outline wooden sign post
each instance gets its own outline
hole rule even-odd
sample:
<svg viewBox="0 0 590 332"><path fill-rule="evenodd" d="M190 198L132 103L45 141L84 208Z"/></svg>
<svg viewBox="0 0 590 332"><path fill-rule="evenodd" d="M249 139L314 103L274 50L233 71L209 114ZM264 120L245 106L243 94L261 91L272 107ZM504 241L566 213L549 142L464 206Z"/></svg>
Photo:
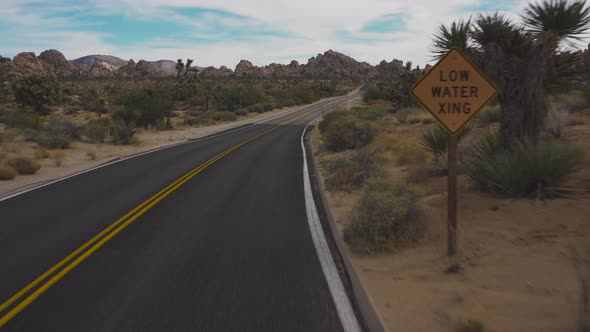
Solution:
<svg viewBox="0 0 590 332"><path fill-rule="evenodd" d="M448 150L448 218L447 229L448 233L447 254L452 257L457 251L457 135L473 118L480 110L496 97L496 89L493 83L457 48L453 48L427 73L411 88L411 93L437 120L449 133Z"/></svg>

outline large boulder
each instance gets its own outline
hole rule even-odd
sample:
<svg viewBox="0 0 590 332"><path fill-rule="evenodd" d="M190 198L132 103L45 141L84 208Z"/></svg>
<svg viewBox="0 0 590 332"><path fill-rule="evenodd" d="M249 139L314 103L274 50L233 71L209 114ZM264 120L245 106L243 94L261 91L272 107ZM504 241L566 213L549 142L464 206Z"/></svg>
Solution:
<svg viewBox="0 0 590 332"><path fill-rule="evenodd" d="M234 74L237 77L266 77L269 75L264 68L260 68L253 65L250 61L246 60L241 60L235 69Z"/></svg>
<svg viewBox="0 0 590 332"><path fill-rule="evenodd" d="M116 75L122 77L133 77L136 69L136 64L134 60L130 59L127 64L127 65L121 67L116 70Z"/></svg>
<svg viewBox="0 0 590 332"><path fill-rule="evenodd" d="M158 72L155 67L152 63L144 60L139 60L135 66L135 70L134 77L143 78L156 76Z"/></svg>
<svg viewBox="0 0 590 332"><path fill-rule="evenodd" d="M225 66L222 66L218 69L212 66L204 68L200 73L199 76L200 76L204 78L219 78L230 77L234 74L233 71Z"/></svg>
<svg viewBox="0 0 590 332"><path fill-rule="evenodd" d="M301 74L301 67L297 61L293 60L290 64L286 65L281 64L273 63L265 67L266 71L270 77L290 77L297 76Z"/></svg>
<svg viewBox="0 0 590 332"><path fill-rule="evenodd" d="M379 77L384 78L396 78L405 75L407 71L402 60L393 59L390 63L384 60L380 62L380 64L375 67Z"/></svg>
<svg viewBox="0 0 590 332"><path fill-rule="evenodd" d="M46 72L51 75L59 77L71 77L76 75L78 71L76 67L66 59L64 55L60 52L54 49L50 49L45 51L40 54L38 58L42 61L43 66Z"/></svg>
<svg viewBox="0 0 590 332"><path fill-rule="evenodd" d="M112 70L112 66L100 60L97 60L89 67L85 73L87 75L93 77L112 77L114 72Z"/></svg>
<svg viewBox="0 0 590 332"><path fill-rule="evenodd" d="M42 61L36 57L35 53L31 52L23 52L15 56L12 62L11 68L8 76L12 78L35 75L42 76L48 76Z"/></svg>
<svg viewBox="0 0 590 332"><path fill-rule="evenodd" d="M12 59L11 59L7 57L2 57L0 54L0 84L8 79L10 73L12 68Z"/></svg>
<svg viewBox="0 0 590 332"><path fill-rule="evenodd" d="M323 54L319 54L315 57L310 58L307 64L303 66L302 73L306 76L310 77L325 78L365 79L370 78L377 74L375 68L366 62L359 62L352 58L341 53L330 50Z"/></svg>

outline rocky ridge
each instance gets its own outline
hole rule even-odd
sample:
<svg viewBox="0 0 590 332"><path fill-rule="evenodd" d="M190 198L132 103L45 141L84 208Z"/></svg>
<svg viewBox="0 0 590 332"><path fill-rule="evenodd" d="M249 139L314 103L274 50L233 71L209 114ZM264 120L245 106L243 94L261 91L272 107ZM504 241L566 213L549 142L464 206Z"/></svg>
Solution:
<svg viewBox="0 0 590 332"><path fill-rule="evenodd" d="M157 76L172 76L176 74L176 61L162 60L151 62L140 59L137 63L133 60L125 61L117 57L106 55L92 55L68 61L62 53L56 50L48 50L41 53L38 57L33 52L24 52L17 55L13 59L0 57L0 78L8 79L35 74L38 75L64 78L85 77L106 77L143 78ZM247 60L242 60L238 63L233 71L225 66L201 68L195 67L202 78L220 78L229 77L252 78L280 78L299 77L310 78L363 80L376 77L385 78L391 78L404 75L407 71L403 61L394 59L390 63L384 60L377 67L365 62L360 62L346 55L332 50L311 58L303 65L294 60L287 64L272 63L262 67L257 66Z"/></svg>

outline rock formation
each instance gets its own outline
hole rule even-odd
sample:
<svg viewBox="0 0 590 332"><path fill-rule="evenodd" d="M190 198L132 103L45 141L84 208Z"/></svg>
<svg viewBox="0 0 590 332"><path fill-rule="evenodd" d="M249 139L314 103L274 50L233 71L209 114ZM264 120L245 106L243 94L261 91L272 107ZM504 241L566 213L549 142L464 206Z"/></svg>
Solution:
<svg viewBox="0 0 590 332"><path fill-rule="evenodd" d="M199 76L203 77L204 78L218 78L231 77L234 73L233 71L225 66L222 66L218 69L212 66L204 68L200 73Z"/></svg>
<svg viewBox="0 0 590 332"><path fill-rule="evenodd" d="M78 75L78 70L75 65L69 62L62 53L56 50L52 49L43 52L39 55L38 59L42 61L42 64L46 72L50 75L58 77L72 77Z"/></svg>

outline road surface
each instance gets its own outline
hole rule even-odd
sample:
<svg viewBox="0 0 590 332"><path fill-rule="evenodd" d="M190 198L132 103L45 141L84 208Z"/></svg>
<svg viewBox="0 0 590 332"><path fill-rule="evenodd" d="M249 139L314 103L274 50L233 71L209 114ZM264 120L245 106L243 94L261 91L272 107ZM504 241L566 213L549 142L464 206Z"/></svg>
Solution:
<svg viewBox="0 0 590 332"><path fill-rule="evenodd" d="M0 331L341 331L345 330L313 243L306 211L303 178L303 155L300 138L305 126L330 108L358 96L358 94L325 100L280 118L118 162L0 202Z"/></svg>

